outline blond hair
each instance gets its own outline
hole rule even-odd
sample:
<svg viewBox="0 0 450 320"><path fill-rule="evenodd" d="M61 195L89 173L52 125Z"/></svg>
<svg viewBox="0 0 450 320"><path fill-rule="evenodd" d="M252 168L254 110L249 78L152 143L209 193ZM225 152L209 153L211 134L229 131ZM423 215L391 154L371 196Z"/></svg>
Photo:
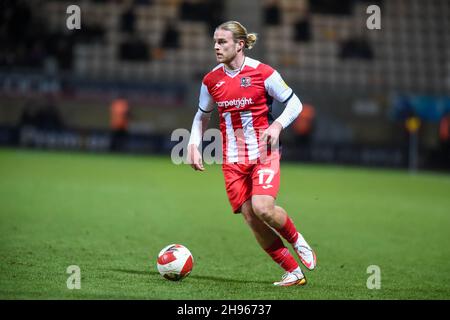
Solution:
<svg viewBox="0 0 450 320"><path fill-rule="evenodd" d="M221 29L226 30L232 32L234 40L236 41L241 40L245 41L245 48L248 49L252 49L255 44L257 40L257 34L255 33L247 33L247 29L240 23L236 21L227 21L218 26L216 29Z"/></svg>

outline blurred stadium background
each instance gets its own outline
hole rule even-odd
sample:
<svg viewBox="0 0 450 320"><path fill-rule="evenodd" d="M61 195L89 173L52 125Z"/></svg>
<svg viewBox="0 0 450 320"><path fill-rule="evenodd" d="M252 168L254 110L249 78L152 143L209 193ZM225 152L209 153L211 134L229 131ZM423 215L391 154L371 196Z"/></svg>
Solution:
<svg viewBox="0 0 450 320"><path fill-rule="evenodd" d="M211 40L214 29L220 22L231 19L241 21L250 31L259 33L259 43L248 55L274 66L308 106L301 119L284 133L284 157L291 160L376 166L405 167L413 164L426 169L449 169L450 55L450 3L446 0L335 1L323 0L238 1L174 0L87 0L83 1L19 0L2 0L0 37L2 45L0 53L0 145L29 148L169 154L174 142L170 142L170 135L175 128L189 128L197 106L198 93L202 76L216 65ZM418 119L421 123L417 133L418 158L409 159L411 141L406 124L408 118ZM369 30L366 26L367 8L371 3L381 7L381 30ZM66 27L67 9L73 3L81 8L81 30L70 30ZM120 118L121 110L129 110L128 123L112 125L113 113ZM275 104L275 113L279 112L279 106Z"/></svg>

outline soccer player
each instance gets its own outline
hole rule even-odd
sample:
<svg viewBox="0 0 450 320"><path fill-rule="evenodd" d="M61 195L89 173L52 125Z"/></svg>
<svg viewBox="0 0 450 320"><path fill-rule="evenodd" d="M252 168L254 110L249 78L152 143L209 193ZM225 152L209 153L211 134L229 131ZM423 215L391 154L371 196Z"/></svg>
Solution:
<svg viewBox="0 0 450 320"><path fill-rule="evenodd" d="M252 49L257 39L257 34L247 32L246 28L236 21L230 21L217 26L214 35L214 48L218 65L203 78L200 93L198 110L194 118L188 148L188 159L195 170L204 171L202 157L198 148L212 111L217 106L220 117L220 127L223 144L223 161L222 169L225 181L227 195L234 213L241 213L254 234L258 243L276 263L286 271L281 280L273 284L277 286L306 285L306 279L298 264L284 244L280 236L292 245L300 260L310 271L316 267L316 257L314 252L296 228L292 220L283 208L275 205L275 200L279 189L280 173L278 140L281 131L297 118L302 109L302 104L291 88L283 81L279 73L271 67L245 55L245 49ZM273 121L271 114L271 105L272 99L282 102L286 106L281 115Z"/></svg>

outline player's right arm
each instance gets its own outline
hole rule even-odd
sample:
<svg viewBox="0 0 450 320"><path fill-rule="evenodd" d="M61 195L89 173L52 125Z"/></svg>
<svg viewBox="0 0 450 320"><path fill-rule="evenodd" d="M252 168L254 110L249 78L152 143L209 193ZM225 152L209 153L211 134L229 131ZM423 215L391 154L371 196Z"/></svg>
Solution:
<svg viewBox="0 0 450 320"><path fill-rule="evenodd" d="M199 100L199 106L196 114L194 118L191 130L191 134L190 139L188 145L188 162L194 170L205 171L203 164L202 157L199 148L201 144L203 133L207 127L211 116L211 112L213 111L215 104L213 99L204 83L202 83Z"/></svg>

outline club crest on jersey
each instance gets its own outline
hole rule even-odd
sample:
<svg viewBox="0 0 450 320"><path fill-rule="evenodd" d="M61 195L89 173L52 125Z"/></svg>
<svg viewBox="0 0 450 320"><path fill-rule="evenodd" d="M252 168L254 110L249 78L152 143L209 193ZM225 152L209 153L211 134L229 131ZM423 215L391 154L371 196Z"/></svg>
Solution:
<svg viewBox="0 0 450 320"><path fill-rule="evenodd" d="M247 87L251 86L251 78L249 77L244 77L242 78L241 79L241 87Z"/></svg>

